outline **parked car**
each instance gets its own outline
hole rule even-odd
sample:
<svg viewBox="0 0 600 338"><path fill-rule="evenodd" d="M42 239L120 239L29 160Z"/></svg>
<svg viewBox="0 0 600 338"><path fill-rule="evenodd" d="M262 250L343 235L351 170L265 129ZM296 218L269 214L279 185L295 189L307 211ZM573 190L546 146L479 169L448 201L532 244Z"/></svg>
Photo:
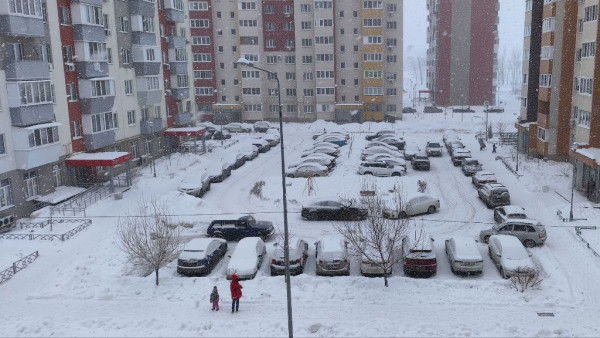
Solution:
<svg viewBox="0 0 600 338"><path fill-rule="evenodd" d="M291 178L298 177L304 177L315 176L313 177L328 176L328 168L325 166L318 163L304 163L295 167L289 167L286 171L286 176Z"/></svg>
<svg viewBox="0 0 600 338"><path fill-rule="evenodd" d="M256 221L253 216L244 216L237 219L229 219L213 220L207 228L207 236L221 238L228 240L238 240L247 237L260 237L265 239L271 236L274 232L274 228L272 222L268 221Z"/></svg>
<svg viewBox="0 0 600 338"><path fill-rule="evenodd" d="M489 240L489 253L490 257L499 270L499 271L503 278L508 278L514 276L518 276L518 271L524 272L529 271L537 269L536 268L528 253L521 243L516 237L507 235L492 235Z"/></svg>
<svg viewBox="0 0 600 338"><path fill-rule="evenodd" d="M319 164L326 167L330 171L335 165L335 160L333 160L316 156L309 156L302 158L301 161L288 166L288 169L291 169L300 166L304 164L313 163Z"/></svg>
<svg viewBox="0 0 600 338"><path fill-rule="evenodd" d="M495 225L490 229L484 230L480 232L480 240L486 243L488 243L490 237L497 234L516 236L526 247L534 247L537 245L543 245L547 238L546 228L539 221L530 219L509 219L505 222Z"/></svg>
<svg viewBox="0 0 600 338"><path fill-rule="evenodd" d="M399 209L395 206L391 206L389 205L383 209L383 217L392 219L405 218L416 215L426 213L433 214L440 208L440 200L429 195L421 193L416 193L408 197L401 204Z"/></svg>
<svg viewBox="0 0 600 338"><path fill-rule="evenodd" d="M395 136L396 134L397 133L393 130L381 130L383 131L379 131L373 134L368 135L364 138L369 141L378 138L384 135L388 135Z"/></svg>
<svg viewBox="0 0 600 338"><path fill-rule="evenodd" d="M419 153L415 155L414 155L411 162L413 169L418 170L424 170L429 171L431 166L430 165L430 161L427 154L425 153Z"/></svg>
<svg viewBox="0 0 600 338"><path fill-rule="evenodd" d="M488 183L481 186L478 190L478 195L481 200L485 203L488 208L499 206L510 205L510 195L508 189L503 185L499 183Z"/></svg>
<svg viewBox="0 0 600 338"><path fill-rule="evenodd" d="M405 149L406 143L402 138L397 136L391 135L384 135L380 137L373 140L373 141L377 141L382 142L395 147L396 149L401 150Z"/></svg>
<svg viewBox="0 0 600 338"><path fill-rule="evenodd" d="M443 139L444 145L448 148L451 142L460 142L461 140L461 139L456 133L452 132L448 132L443 135Z"/></svg>
<svg viewBox="0 0 600 338"><path fill-rule="evenodd" d="M385 154L396 157L404 158L404 154L398 151L392 150L382 146L373 146L375 147L368 148L363 150L361 154L361 160L365 160L367 156L378 154Z"/></svg>
<svg viewBox="0 0 600 338"><path fill-rule="evenodd" d="M402 243L402 248L404 271L405 275L410 276L429 277L435 275L437 271L437 261L434 249L433 239L427 234L420 233L415 235L408 235L403 238Z"/></svg>
<svg viewBox="0 0 600 338"><path fill-rule="evenodd" d="M497 183L497 180L495 174L489 171L479 171L472 176L472 182L475 187L478 188L487 183Z"/></svg>
<svg viewBox="0 0 600 338"><path fill-rule="evenodd" d="M213 134L213 140L223 140L230 139L231 137L231 135L229 131L225 130L216 130Z"/></svg>
<svg viewBox="0 0 600 338"><path fill-rule="evenodd" d="M320 138L319 138L315 141L323 142L327 142L338 145L339 146L343 146L347 144L347 141L345 137L334 135L327 135L327 136Z"/></svg>
<svg viewBox="0 0 600 338"><path fill-rule="evenodd" d="M201 123L196 126L200 127L204 127L205 128L205 132L201 135L197 137L198 140L202 140L203 139L207 140L211 139L213 135L217 129L216 126L213 125L208 123Z"/></svg>
<svg viewBox="0 0 600 338"><path fill-rule="evenodd" d="M339 149L340 147L339 145L332 143L331 143L324 141L315 141L313 144L312 148L309 149L313 149L320 146L333 148L335 149Z"/></svg>
<svg viewBox="0 0 600 338"><path fill-rule="evenodd" d="M316 141L321 141L326 138L333 137L335 137L342 140L348 140L349 137L348 134L339 132L327 132L315 136L312 138Z"/></svg>
<svg viewBox="0 0 600 338"><path fill-rule="evenodd" d="M462 160L461 167L463 172L465 176L472 176L477 172L482 171L482 167L481 163L477 160L472 158L465 158Z"/></svg>
<svg viewBox="0 0 600 338"><path fill-rule="evenodd" d="M427 142L426 147L426 151L427 155L432 157L434 156L441 157L442 155L442 147L440 143L438 142Z"/></svg>
<svg viewBox="0 0 600 338"><path fill-rule="evenodd" d="M271 147L273 147L279 144L280 143L280 139L279 135L275 134L265 134L263 137L264 140L268 142Z"/></svg>
<svg viewBox="0 0 600 338"><path fill-rule="evenodd" d="M217 183L225 181L223 180L225 179L231 175L231 171L233 167L233 164L227 162L223 164L222 165L220 170L209 171L208 173L210 178L210 183Z"/></svg>
<svg viewBox="0 0 600 338"><path fill-rule="evenodd" d="M501 223L506 221L510 219L527 219L527 216L525 212L524 208L514 205L507 205L505 206L501 206L494 208L494 219L497 223Z"/></svg>
<svg viewBox="0 0 600 338"><path fill-rule="evenodd" d="M456 274L460 273L471 274L481 274L483 270L483 260L476 243L472 238L466 237L453 237L445 241L445 249L450 265L452 272Z"/></svg>
<svg viewBox="0 0 600 338"><path fill-rule="evenodd" d="M267 130L271 128L271 124L269 122L265 121L258 121L254 123L253 127L255 132L261 133L265 133Z"/></svg>
<svg viewBox="0 0 600 338"><path fill-rule="evenodd" d="M290 275L297 275L303 273L308 255L308 243L301 239L297 239L294 243L289 245L289 263ZM271 276L284 274L285 270L285 262L284 247L276 243L276 248L273 253L270 268Z"/></svg>
<svg viewBox="0 0 600 338"><path fill-rule="evenodd" d="M178 191L197 197L201 197L210 190L210 176L206 171L201 173L193 172L189 173L183 178L178 187Z"/></svg>
<svg viewBox="0 0 600 338"><path fill-rule="evenodd" d="M459 149L464 149L465 147L463 143L459 141L451 141L447 146L448 153L451 155L453 154L454 150Z"/></svg>
<svg viewBox="0 0 600 338"><path fill-rule="evenodd" d="M258 152L258 147L257 147L253 145L249 148L245 148L247 149L240 150L240 153L245 157L243 158L247 161L250 161L254 159L258 156L259 150Z"/></svg>
<svg viewBox="0 0 600 338"><path fill-rule="evenodd" d="M259 237L246 237L239 241L232 255L227 268L226 278L230 280L232 275L236 274L240 280L253 279L256 275L266 254L266 247L264 241Z"/></svg>
<svg viewBox="0 0 600 338"><path fill-rule="evenodd" d="M381 146L389 149L393 151L397 151L398 150L396 147L381 141L371 141L365 146L365 150L366 149L377 146Z"/></svg>
<svg viewBox="0 0 600 338"><path fill-rule="evenodd" d="M423 111L425 112L423 113L442 113L443 111L443 109L436 106L425 106Z"/></svg>
<svg viewBox="0 0 600 338"><path fill-rule="evenodd" d="M178 258L177 265L177 273L187 276L202 276L210 273L216 264L220 261L227 251L227 243L224 239L214 238L196 238L187 243L184 247Z"/></svg>
<svg viewBox="0 0 600 338"><path fill-rule="evenodd" d="M335 148L321 145L314 148L308 149L301 153L301 157L306 157L316 153L322 153L336 157L339 155L339 150Z"/></svg>
<svg viewBox="0 0 600 338"><path fill-rule="evenodd" d="M463 159L469 157L471 157L471 152L465 149L456 149L452 151L451 158L452 162L454 166L458 166L461 165Z"/></svg>
<svg viewBox="0 0 600 338"><path fill-rule="evenodd" d="M403 107L402 112L404 114L415 113L418 111L415 108L411 107Z"/></svg>
<svg viewBox="0 0 600 338"><path fill-rule="evenodd" d="M363 162L359 164L358 170L358 174L365 175L370 175L386 177L393 176L401 176L406 175L406 169L401 167L388 164L382 161L376 162Z"/></svg>
<svg viewBox="0 0 600 338"><path fill-rule="evenodd" d="M387 261L383 261L379 252L371 248L368 248L365 250L367 255L362 255L361 263L360 267L360 271L363 276L377 276L392 275L392 268ZM386 270L381 266L387 266Z"/></svg>
<svg viewBox="0 0 600 338"><path fill-rule="evenodd" d="M368 209L364 206L357 202L347 200L327 199L321 199L303 206L301 210L301 217L307 220L325 220L332 221L339 220L341 221L346 220L351 221L358 220L362 220L366 218L368 214Z"/></svg>
<svg viewBox="0 0 600 338"><path fill-rule="evenodd" d="M268 141L265 140L261 138L262 139L252 139L252 145L256 146L258 149L259 153L264 153L270 150L271 146Z"/></svg>
<svg viewBox="0 0 600 338"><path fill-rule="evenodd" d="M401 158L397 158L385 155L379 156L380 155L375 155L375 159L371 160L368 156L366 160L368 162L384 162L390 165L401 167L405 172L407 169L407 165L405 160Z"/></svg>
<svg viewBox="0 0 600 338"><path fill-rule="evenodd" d="M240 123L230 123L228 124L223 126L223 129L225 129L231 133L249 133L253 130L250 127Z"/></svg>
<svg viewBox="0 0 600 338"><path fill-rule="evenodd" d="M421 151L420 147L414 142L409 142L405 145L404 152L404 158L409 161L412 161L412 158Z"/></svg>
<svg viewBox="0 0 600 338"><path fill-rule="evenodd" d="M315 243L316 255L316 275L344 275L348 276L350 272L350 262L346 243L341 236L325 236Z"/></svg>
<svg viewBox="0 0 600 338"><path fill-rule="evenodd" d="M323 153L312 153L314 154L309 154L306 156L300 158L300 161L303 162L306 160L315 158L324 159L333 163L334 166L336 163L335 159L337 158L334 156Z"/></svg>
<svg viewBox="0 0 600 338"><path fill-rule="evenodd" d="M232 168L233 170L240 168L246 162L246 158L244 154L240 152L238 152L237 154L236 152L234 159L233 157L234 164Z"/></svg>

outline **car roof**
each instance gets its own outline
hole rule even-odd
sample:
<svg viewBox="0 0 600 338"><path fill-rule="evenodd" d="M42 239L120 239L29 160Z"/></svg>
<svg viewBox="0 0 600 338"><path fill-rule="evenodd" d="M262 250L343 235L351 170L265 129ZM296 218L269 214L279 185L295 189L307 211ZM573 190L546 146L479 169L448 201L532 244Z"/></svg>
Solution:
<svg viewBox="0 0 600 338"><path fill-rule="evenodd" d="M492 242L496 242L500 247L502 251L503 255L508 252L521 252L525 250L522 244L518 238L514 236L510 235L505 235L500 234L496 235L492 235L489 240Z"/></svg>
<svg viewBox="0 0 600 338"><path fill-rule="evenodd" d="M515 205L507 205L502 207L500 207L504 209L507 214L512 213L525 213L524 207L523 209L522 207Z"/></svg>
<svg viewBox="0 0 600 338"><path fill-rule="evenodd" d="M493 189L500 188L506 188L503 184L496 182L490 182L492 183L487 183L484 185L488 186Z"/></svg>
<svg viewBox="0 0 600 338"><path fill-rule="evenodd" d="M195 238L185 244L184 249L185 250L198 250L205 251L208 247L210 243L217 242L225 243L226 242L224 239L216 238Z"/></svg>
<svg viewBox="0 0 600 338"><path fill-rule="evenodd" d="M493 176L495 179L495 174L493 172L487 171L480 171L475 174L476 178L479 178L485 176Z"/></svg>
<svg viewBox="0 0 600 338"><path fill-rule="evenodd" d="M466 153L470 154L470 151L465 149L458 149L454 151L453 154L468 154Z"/></svg>
<svg viewBox="0 0 600 338"><path fill-rule="evenodd" d="M455 244L455 250L457 258L466 259L482 259L481 255L477 246L474 239L469 237L463 236L455 236L450 239L453 240Z"/></svg>
<svg viewBox="0 0 600 338"><path fill-rule="evenodd" d="M321 238L321 244L324 251L329 251L343 249L343 244L344 240L342 236L330 235L326 235Z"/></svg>
<svg viewBox="0 0 600 338"><path fill-rule="evenodd" d="M519 219L513 218L509 219L501 224L525 224L535 226L544 226L538 220L532 219Z"/></svg>
<svg viewBox="0 0 600 338"><path fill-rule="evenodd" d="M236 247L236 252L238 249L247 250L253 249L253 252L258 242L263 242L261 238L259 237L246 237L241 240L238 243Z"/></svg>

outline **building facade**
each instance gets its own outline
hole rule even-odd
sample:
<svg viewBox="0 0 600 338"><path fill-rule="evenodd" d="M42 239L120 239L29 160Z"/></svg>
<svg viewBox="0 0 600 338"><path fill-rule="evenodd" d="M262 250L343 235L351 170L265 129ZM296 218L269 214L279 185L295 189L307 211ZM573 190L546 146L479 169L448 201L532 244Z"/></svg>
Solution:
<svg viewBox="0 0 600 338"><path fill-rule="evenodd" d="M482 105L487 101L493 105L496 101L497 58L498 46L498 18L499 2L495 0L428 0L427 4L429 25L427 35L428 44L427 61L427 87L431 91L434 103L439 106L458 105L464 106L473 105Z"/></svg>

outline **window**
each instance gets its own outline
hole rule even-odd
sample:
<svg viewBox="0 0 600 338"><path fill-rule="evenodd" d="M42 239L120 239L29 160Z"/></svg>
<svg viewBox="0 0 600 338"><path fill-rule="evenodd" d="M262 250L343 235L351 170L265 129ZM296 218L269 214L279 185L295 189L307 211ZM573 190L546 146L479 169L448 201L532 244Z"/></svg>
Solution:
<svg viewBox="0 0 600 338"><path fill-rule="evenodd" d="M21 43L9 43L8 46L10 47L9 50L12 49L12 53L11 51L9 57L12 57L13 60L19 61L23 61L24 59L23 47Z"/></svg>
<svg viewBox="0 0 600 338"><path fill-rule="evenodd" d="M542 46L541 49L541 54L540 58L543 60L549 60L553 59L553 54L554 46Z"/></svg>
<svg viewBox="0 0 600 338"><path fill-rule="evenodd" d="M127 49L122 49L121 51L122 61L123 65L127 65L131 63L131 51Z"/></svg>
<svg viewBox="0 0 600 338"><path fill-rule="evenodd" d="M577 115L577 124L580 126L586 127L590 127L590 122L591 112L582 110L577 110L576 117Z"/></svg>
<svg viewBox="0 0 600 338"><path fill-rule="evenodd" d="M306 39L302 39L301 42L302 43L302 47L309 47L313 46L313 44L312 39L308 38Z"/></svg>
<svg viewBox="0 0 600 338"><path fill-rule="evenodd" d="M129 19L128 17L120 17L120 25L119 30L120 32L125 33L129 31L130 30Z"/></svg>
<svg viewBox="0 0 600 338"><path fill-rule="evenodd" d="M106 43L92 42L84 42L87 46L87 52L85 56L85 60L88 61L108 61L108 59L106 49Z"/></svg>
<svg viewBox="0 0 600 338"><path fill-rule="evenodd" d="M178 62L183 62L187 61L187 54L185 49L175 49L175 61Z"/></svg>
<svg viewBox="0 0 600 338"><path fill-rule="evenodd" d="M389 63L396 63L397 61L397 56L395 55L387 55L386 58L386 62Z"/></svg>
<svg viewBox="0 0 600 338"><path fill-rule="evenodd" d="M275 48L275 40L273 39L267 39L266 44L266 48Z"/></svg>
<svg viewBox="0 0 600 338"><path fill-rule="evenodd" d="M260 95L260 88L256 88L252 87L250 88L243 88L243 94L246 95Z"/></svg>
<svg viewBox="0 0 600 338"><path fill-rule="evenodd" d="M295 64L295 55L286 55L285 58L285 63L288 64Z"/></svg>
<svg viewBox="0 0 600 338"><path fill-rule="evenodd" d="M395 38L388 38L390 39L386 39L386 46L390 47L394 47L397 46L397 39Z"/></svg>
<svg viewBox="0 0 600 338"><path fill-rule="evenodd" d="M113 64L112 49L113 48L107 48L106 51L107 57L107 61L109 64Z"/></svg>
<svg viewBox="0 0 600 338"><path fill-rule="evenodd" d="M525 0L526 7L526 11L531 11L532 9L532 0Z"/></svg>
<svg viewBox="0 0 600 338"><path fill-rule="evenodd" d="M382 36L365 36L367 37L363 37L363 40L364 44L382 44Z"/></svg>
<svg viewBox="0 0 600 338"><path fill-rule="evenodd" d="M334 95L335 93L335 89L332 87L317 87L316 90L316 94L319 95Z"/></svg>
<svg viewBox="0 0 600 338"><path fill-rule="evenodd" d="M255 10L257 9L257 5L256 2L239 2L239 6L238 9L241 10Z"/></svg>
<svg viewBox="0 0 600 338"><path fill-rule="evenodd" d="M8 2L9 8L9 12L13 14L17 14L25 16L33 16L41 18L43 17L42 10L41 0L9 0Z"/></svg>
<svg viewBox="0 0 600 338"><path fill-rule="evenodd" d="M333 2L331 1L315 1L314 6L315 10L320 9L332 9L333 7Z"/></svg>
<svg viewBox="0 0 600 338"><path fill-rule="evenodd" d="M397 89L395 88L387 88L386 92L388 96L396 96L397 94Z"/></svg>
<svg viewBox="0 0 600 338"><path fill-rule="evenodd" d="M213 72L209 70L203 70L205 71L199 70L195 70L194 73L194 78L197 79L212 79L213 77ZM258 73L258 71L255 72Z"/></svg>
<svg viewBox="0 0 600 338"><path fill-rule="evenodd" d="M316 36L315 39L315 44L333 44L333 36Z"/></svg>
<svg viewBox="0 0 600 338"><path fill-rule="evenodd" d="M594 21L597 20L598 16L598 4L594 4L596 5L593 5L585 7L584 12L584 22Z"/></svg>
<svg viewBox="0 0 600 338"><path fill-rule="evenodd" d="M189 84L188 75L177 75L177 87L180 88L188 88L189 86Z"/></svg>
<svg viewBox="0 0 600 338"><path fill-rule="evenodd" d="M318 79L329 78L334 78L334 71L330 71L318 70L316 72L316 78Z"/></svg>
<svg viewBox="0 0 600 338"><path fill-rule="evenodd" d="M6 154L6 151L4 139L4 134L0 134L0 155L2 155Z"/></svg>
<svg viewBox="0 0 600 338"><path fill-rule="evenodd" d="M91 115L92 128L92 133L97 133L115 129L114 128L114 122L113 117L114 117L112 112L105 112Z"/></svg>
<svg viewBox="0 0 600 338"><path fill-rule="evenodd" d="M305 55L303 56L302 57L302 63L304 64L308 64L312 63L313 59L314 58L310 55Z"/></svg>
<svg viewBox="0 0 600 338"><path fill-rule="evenodd" d="M210 87L196 87L195 90L195 95L198 96L212 96L214 92L214 88Z"/></svg>
<svg viewBox="0 0 600 338"><path fill-rule="evenodd" d="M31 171L24 174L25 192L26 198L30 198L38 195L37 176L35 171Z"/></svg>
<svg viewBox="0 0 600 338"><path fill-rule="evenodd" d="M131 111L127 111L127 117L128 125L135 125L136 121L136 111L134 110L129 110Z"/></svg>
<svg viewBox="0 0 600 338"><path fill-rule="evenodd" d="M365 87L363 93L365 95L383 95L382 87Z"/></svg>
<svg viewBox="0 0 600 338"><path fill-rule="evenodd" d="M312 105L303 105L303 109L304 113L314 113L314 106Z"/></svg>
<svg viewBox="0 0 600 338"><path fill-rule="evenodd" d="M364 77L367 78L382 78L382 71L374 70L366 70L368 71L364 71Z"/></svg>
<svg viewBox="0 0 600 338"><path fill-rule="evenodd" d="M155 117L156 119L160 119L161 117L161 106L156 106L154 107L155 109Z"/></svg>
<svg viewBox="0 0 600 338"><path fill-rule="evenodd" d="M363 54L363 61L370 62L378 62L382 61L382 54L378 53L370 53L366 54Z"/></svg>
<svg viewBox="0 0 600 338"><path fill-rule="evenodd" d="M118 113L114 113L113 116L114 125L114 129L118 129L119 125L118 124L119 119L118 117Z"/></svg>
<svg viewBox="0 0 600 338"><path fill-rule="evenodd" d="M309 72L305 72L304 74L303 72L303 80L313 80L314 76L313 78L313 73Z"/></svg>
<svg viewBox="0 0 600 338"><path fill-rule="evenodd" d="M268 14L273 14L275 13L274 6L272 5L265 5L264 10L265 13Z"/></svg>
<svg viewBox="0 0 600 338"><path fill-rule="evenodd" d="M82 131L81 124L81 120L73 120L70 125L71 129L71 136L73 139L77 139L82 137Z"/></svg>
<svg viewBox="0 0 600 338"><path fill-rule="evenodd" d="M124 87L125 95L132 95L133 93L133 80L125 80L124 83Z"/></svg>
<svg viewBox="0 0 600 338"><path fill-rule="evenodd" d="M193 61L196 62L211 62L212 60L212 55L209 53L194 53L193 56Z"/></svg>
<svg viewBox="0 0 600 338"><path fill-rule="evenodd" d="M66 86L67 91L67 95L68 101L72 102L78 100L77 87L75 83L67 83Z"/></svg>
<svg viewBox="0 0 600 338"><path fill-rule="evenodd" d="M304 96L307 97L313 97L314 95L314 90L312 89L304 89L303 92Z"/></svg>
<svg viewBox="0 0 600 338"><path fill-rule="evenodd" d="M155 61L156 59L155 50L151 48L149 48L145 50L145 61Z"/></svg>
<svg viewBox="0 0 600 338"><path fill-rule="evenodd" d="M300 11L303 13L307 13L311 12L311 5L309 4L301 4L300 7Z"/></svg>
<svg viewBox="0 0 600 338"><path fill-rule="evenodd" d="M285 73L286 77L286 80L295 80L296 78L296 73L294 72L287 72Z"/></svg>
<svg viewBox="0 0 600 338"><path fill-rule="evenodd" d="M542 31L545 32L549 32L554 31L555 25L555 17L551 17L543 19Z"/></svg>
<svg viewBox="0 0 600 338"><path fill-rule="evenodd" d="M154 33L154 17L142 16L142 30L143 32Z"/></svg>
<svg viewBox="0 0 600 338"><path fill-rule="evenodd" d="M137 158L138 157L137 146L137 142L135 141L130 141L129 144L130 148L130 152L131 152L133 158Z"/></svg>
<svg viewBox="0 0 600 338"><path fill-rule="evenodd" d="M258 26L257 21L258 20L252 19L240 19L239 22L239 26L242 27L256 27ZM274 28L274 24L272 23L267 23L273 25Z"/></svg>
<svg viewBox="0 0 600 338"><path fill-rule="evenodd" d="M524 36L527 37L531 36L531 26L530 24L526 24L524 27Z"/></svg>
<svg viewBox="0 0 600 338"><path fill-rule="evenodd" d="M551 87L551 83L552 75L550 74L540 74L540 77L539 82L540 80L539 86L542 87L547 87L547 88Z"/></svg>
<svg viewBox="0 0 600 338"><path fill-rule="evenodd" d="M382 26L382 22L381 18L365 18L367 19L363 19L363 26L366 27L380 27Z"/></svg>
<svg viewBox="0 0 600 338"><path fill-rule="evenodd" d="M53 101L53 97L52 86L50 80L45 81L37 81L19 82L19 89L21 100L21 105L32 105L52 103Z"/></svg>
<svg viewBox="0 0 600 338"><path fill-rule="evenodd" d="M312 28L312 22L310 21L302 21L301 24L301 29L304 30L311 30Z"/></svg>
<svg viewBox="0 0 600 338"><path fill-rule="evenodd" d="M102 7L98 7L89 5L83 5L84 10L85 12L82 18L83 19L83 23L86 23L92 25L104 26L104 17L102 11Z"/></svg>
<svg viewBox="0 0 600 338"><path fill-rule="evenodd" d="M398 29L397 28L397 22L395 21L388 21L386 24L386 28L392 30Z"/></svg>
<svg viewBox="0 0 600 338"><path fill-rule="evenodd" d="M277 62L277 56L273 55L268 55L267 58L267 64L276 64Z"/></svg>
<svg viewBox="0 0 600 338"><path fill-rule="evenodd" d="M291 97L295 97L297 93L296 88L286 88L286 96Z"/></svg>
<svg viewBox="0 0 600 338"><path fill-rule="evenodd" d="M527 108L527 97L522 97L521 100L521 107L523 108Z"/></svg>
<svg viewBox="0 0 600 338"><path fill-rule="evenodd" d="M538 126L538 139L544 142L546 142L547 141L548 131L547 129L542 128Z"/></svg>
<svg viewBox="0 0 600 338"><path fill-rule="evenodd" d="M5 207L13 204L11 191L10 186L10 180L8 179L2 179L4 180L0 180L0 207L3 208Z"/></svg>
<svg viewBox="0 0 600 338"><path fill-rule="evenodd" d="M94 80L92 81L91 82L91 91L92 89L91 95L92 97L109 96L114 95L111 80Z"/></svg>
<svg viewBox="0 0 600 338"><path fill-rule="evenodd" d="M368 1L363 1L363 8L366 9L381 9L383 8L381 0L366 0Z"/></svg>
<svg viewBox="0 0 600 338"><path fill-rule="evenodd" d="M189 10L192 11L196 10L197 11L207 11L208 9L208 2L206 1L190 1L189 4Z"/></svg>
<svg viewBox="0 0 600 338"><path fill-rule="evenodd" d="M69 11L68 7L60 6L59 5L58 10L59 20L60 24L65 25L70 25L70 22Z"/></svg>
<svg viewBox="0 0 600 338"><path fill-rule="evenodd" d="M319 62L332 62L333 60L333 54L316 54L316 61Z"/></svg>
<svg viewBox="0 0 600 338"><path fill-rule="evenodd" d="M529 74L525 73L523 75L523 80L522 84L523 84L527 85L528 83L528 75Z"/></svg>
<svg viewBox="0 0 600 338"><path fill-rule="evenodd" d="M589 58L594 56L595 54L595 41L591 41L593 42L586 42L582 43L581 54L581 58Z"/></svg>
<svg viewBox="0 0 600 338"><path fill-rule="evenodd" d="M210 23L208 19L194 19L190 20L190 27L193 28L208 28L210 27ZM242 21L252 21L250 20L240 20L240 25L242 25Z"/></svg>
<svg viewBox="0 0 600 338"><path fill-rule="evenodd" d="M333 25L333 19L316 19L315 22L315 26L318 27L332 27Z"/></svg>
<svg viewBox="0 0 600 338"><path fill-rule="evenodd" d="M592 78L583 77L575 78L576 82L576 88L580 94L587 94L591 95L592 94L593 80Z"/></svg>
<svg viewBox="0 0 600 338"><path fill-rule="evenodd" d="M148 91L159 90L161 89L160 82L160 77L158 76L149 76L145 78L146 80L146 88Z"/></svg>

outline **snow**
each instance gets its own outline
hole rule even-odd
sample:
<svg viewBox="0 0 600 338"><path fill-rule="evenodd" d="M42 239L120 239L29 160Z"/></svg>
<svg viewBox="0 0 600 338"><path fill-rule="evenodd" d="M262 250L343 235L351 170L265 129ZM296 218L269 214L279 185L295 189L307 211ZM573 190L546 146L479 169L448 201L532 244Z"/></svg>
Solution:
<svg viewBox="0 0 600 338"><path fill-rule="evenodd" d="M239 241L232 255L227 268L227 276L230 277L234 274L237 274L239 278L248 278L253 276L257 269L258 256L262 253L265 248L264 243L260 237L248 237Z"/></svg>
<svg viewBox="0 0 600 338"><path fill-rule="evenodd" d="M307 124L285 123L285 161L296 158L313 143L312 133L324 129L348 132L352 141L342 148L331 176L314 178L316 196L307 194L305 178L286 179L289 227L292 240L299 238L310 244L305 272L291 279L294 333L301 337L468 336L600 336L600 323L597 318L600 300L597 284L600 279L600 260L575 233L574 226L596 226L600 217L600 208L585 199L584 192L575 191L573 204L574 222L563 222L555 213L569 214L573 164L528 158L520 153L518 176L509 171L497 157L502 157L514 168L516 161L514 147L499 145L497 154L491 154L491 146L481 152L474 135L486 129L483 107L472 107L476 112L463 116L459 114L408 114L395 124L373 123L337 125L323 121ZM154 277L131 265L117 246L116 231L118 218L135 212L138 199L154 197L166 203L177 221L188 226L183 231L186 240L203 237L210 220L225 215L232 219L247 213L272 222L281 233L283 228L280 151L278 146L246 163L222 183L212 184L209 192L200 199L177 191L178 183L190 172L202 173L212 163L221 163L252 142L251 134L235 134L231 143L204 154L174 154L155 160L157 178L148 167L140 170L131 187L119 201L109 198L97 202L85 211L94 224L66 242L0 239L0 270L8 268L12 262L37 250L40 258L0 286L0 298L5 307L0 325L1 336L100 336L113 337L154 336L223 336L278 337L287 335L286 289L283 276L269 276L269 263L275 249L271 243L283 241L275 235L267 241L267 254L255 278L241 283L244 288L239 313L211 312L208 298L213 286L220 288L223 310L230 300L226 270L237 243L230 241L227 254L207 277L184 277L177 274L177 261L172 262L160 270L160 286L154 286ZM540 286L521 293L511 288L510 281L503 279L489 257L487 244L476 244L484 261L482 275L458 276L452 273L444 251L444 240L456 236L477 237L481 230L490 228L494 223L492 211L479 201L471 180L452 164L445 149L442 157L431 158L431 172L417 172L409 169L408 175L398 178L375 178L378 188L384 192L399 184L405 192L417 191L417 180L427 181L427 194L440 198L441 208L434 214L410 218L415 227L421 226L435 238L434 251L437 257L437 274L430 278L409 278L404 275L401 264L395 266L386 289L381 278L365 278L360 275L360 257L353 257L349 277L316 277L314 243L326 235L337 235L332 222L311 222L302 220L299 214L302 204L311 198L332 195L339 197L357 196L364 178L355 174L366 133L395 128L406 139L424 146L427 141L440 140L444 132L454 132L496 178L510 190L512 203L525 207L529 216L545 224L548 238L544 246L530 249L534 263L541 268L544 281ZM491 125L504 121L512 131L519 107L517 98L507 97L506 113L488 115ZM583 230L582 235L596 251L600 251L600 235L597 230ZM249 191L257 181L264 181L261 198L250 195ZM552 312L555 317L538 317L537 312Z"/></svg>
<svg viewBox="0 0 600 338"><path fill-rule="evenodd" d="M55 191L49 194L34 198L38 201L48 203L54 205L69 198L81 193L87 189L73 186L59 186L55 188Z"/></svg>
<svg viewBox="0 0 600 338"><path fill-rule="evenodd" d="M69 157L68 160L80 161L101 160L116 160L124 156L128 156L130 154L127 152L98 152L96 153L79 153Z"/></svg>
<svg viewBox="0 0 600 338"><path fill-rule="evenodd" d="M478 261L482 259L481 255L474 240L471 238L463 236L456 236L452 237L454 252L454 257L456 260L467 261Z"/></svg>
<svg viewBox="0 0 600 338"><path fill-rule="evenodd" d="M596 160L600 159L600 149L598 148L581 148L583 149L578 149L577 148L576 153L582 154L584 156L589 158L593 160Z"/></svg>

